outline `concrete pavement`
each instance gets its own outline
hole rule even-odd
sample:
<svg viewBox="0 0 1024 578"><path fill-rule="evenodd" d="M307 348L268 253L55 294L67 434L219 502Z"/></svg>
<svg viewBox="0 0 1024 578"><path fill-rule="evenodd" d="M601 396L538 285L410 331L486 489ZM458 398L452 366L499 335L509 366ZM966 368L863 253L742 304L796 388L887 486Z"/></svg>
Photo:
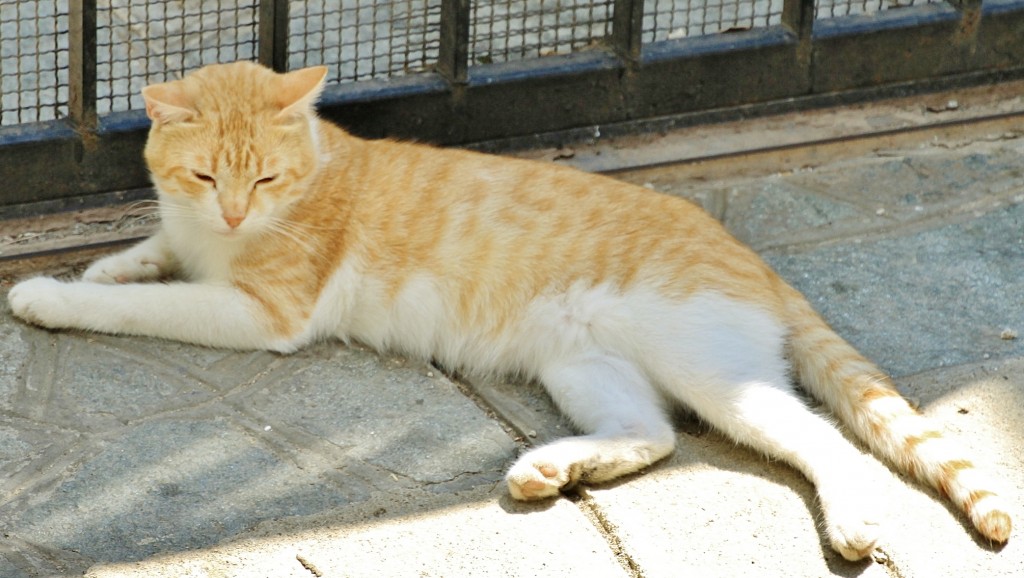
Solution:
<svg viewBox="0 0 1024 578"><path fill-rule="evenodd" d="M537 386L497 382L466 382L421 362L325 343L291 356L219 351L154 340L40 330L13 320L4 301L0 319L0 577L87 575L91 577L526 576L732 576L995 577L1020 575L1024 560L1020 531L1001 549L980 541L965 520L934 495L868 460L879 498L886 506L884 552L875 560L851 564L832 552L818 533L819 514L811 485L792 469L737 446L683 414L679 418L679 448L671 458L634 477L542 504L517 504L506 496L501 475L523 448L571 431ZM708 169L674 166L619 172L617 177L698 200L810 298L842 335L896 377L900 389L1003 477L1018 528L1024 523L1024 337L1024 245L1024 126L1011 123L990 134L953 139L927 136L899 148L862 146L819 162L745 170L742 156ZM68 255L2 264L3 283L40 271L73 272L86 257Z"/></svg>

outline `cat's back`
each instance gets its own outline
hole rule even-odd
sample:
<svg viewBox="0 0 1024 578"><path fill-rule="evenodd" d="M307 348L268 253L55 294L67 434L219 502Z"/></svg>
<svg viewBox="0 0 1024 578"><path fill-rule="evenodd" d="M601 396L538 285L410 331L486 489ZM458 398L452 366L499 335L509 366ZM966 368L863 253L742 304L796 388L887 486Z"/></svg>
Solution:
<svg viewBox="0 0 1024 578"><path fill-rule="evenodd" d="M763 286L771 274L756 255L729 235L716 219L688 201L610 178L554 164L392 141L363 141L366 168L360 177L361 201L356 220L366 227L378 256L402 267L414 266L511 284L525 280L534 285L607 284L624 287L643 282L673 293L686 294L709 285L720 285L726 292L749 293L753 289L739 285Z"/></svg>

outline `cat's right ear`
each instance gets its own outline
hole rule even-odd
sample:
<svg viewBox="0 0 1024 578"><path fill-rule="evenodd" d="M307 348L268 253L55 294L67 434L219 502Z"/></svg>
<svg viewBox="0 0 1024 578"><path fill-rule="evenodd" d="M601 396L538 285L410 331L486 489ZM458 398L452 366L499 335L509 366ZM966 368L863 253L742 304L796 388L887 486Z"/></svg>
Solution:
<svg viewBox="0 0 1024 578"><path fill-rule="evenodd" d="M197 113L192 107L191 101L184 93L177 82L173 81L165 83L146 86L142 90L142 95L146 105L147 116L156 123L167 124L190 121Z"/></svg>
<svg viewBox="0 0 1024 578"><path fill-rule="evenodd" d="M281 110L278 114L279 119L290 119L299 118L312 112L323 88L328 70L327 66L314 66L282 74L278 78L278 89L277 100Z"/></svg>

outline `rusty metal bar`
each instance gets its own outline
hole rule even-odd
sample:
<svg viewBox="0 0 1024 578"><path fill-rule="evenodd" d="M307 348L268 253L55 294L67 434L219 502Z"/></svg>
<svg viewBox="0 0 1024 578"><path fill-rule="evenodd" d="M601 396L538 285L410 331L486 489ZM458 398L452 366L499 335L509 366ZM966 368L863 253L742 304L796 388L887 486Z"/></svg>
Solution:
<svg viewBox="0 0 1024 578"><path fill-rule="evenodd" d="M617 56L629 65L635 65L639 62L642 51L642 31L645 0L616 0L613 7L612 38L612 44Z"/></svg>
<svg viewBox="0 0 1024 578"><path fill-rule="evenodd" d="M947 0L948 3L959 9L980 9L983 3L983 0Z"/></svg>
<svg viewBox="0 0 1024 578"><path fill-rule="evenodd" d="M279 72L286 72L288 57L288 33L289 15L288 0L260 0L258 18L258 62Z"/></svg>
<svg viewBox="0 0 1024 578"><path fill-rule="evenodd" d="M469 43L470 25L470 0L442 0L440 30L440 43L437 71L451 83L456 85L465 84L468 76Z"/></svg>
<svg viewBox="0 0 1024 578"><path fill-rule="evenodd" d="M798 37L801 41L810 41L815 15L815 0L784 0L782 16L782 24Z"/></svg>
<svg viewBox="0 0 1024 578"><path fill-rule="evenodd" d="M97 96L96 87L97 83L96 68L97 59L96 30L96 0L74 0L69 5L69 115L77 131L81 134L95 131L98 125L98 120L96 104Z"/></svg>

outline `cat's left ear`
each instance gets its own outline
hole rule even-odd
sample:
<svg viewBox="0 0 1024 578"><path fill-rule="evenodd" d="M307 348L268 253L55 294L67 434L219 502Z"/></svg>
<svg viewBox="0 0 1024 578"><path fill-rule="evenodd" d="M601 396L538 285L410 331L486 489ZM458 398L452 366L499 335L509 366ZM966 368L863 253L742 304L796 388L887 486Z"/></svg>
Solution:
<svg viewBox="0 0 1024 578"><path fill-rule="evenodd" d="M328 68L324 66L314 66L286 73L279 77L279 91L277 97L278 102L282 109L277 118L283 119L306 115L312 113L316 102L324 86Z"/></svg>

